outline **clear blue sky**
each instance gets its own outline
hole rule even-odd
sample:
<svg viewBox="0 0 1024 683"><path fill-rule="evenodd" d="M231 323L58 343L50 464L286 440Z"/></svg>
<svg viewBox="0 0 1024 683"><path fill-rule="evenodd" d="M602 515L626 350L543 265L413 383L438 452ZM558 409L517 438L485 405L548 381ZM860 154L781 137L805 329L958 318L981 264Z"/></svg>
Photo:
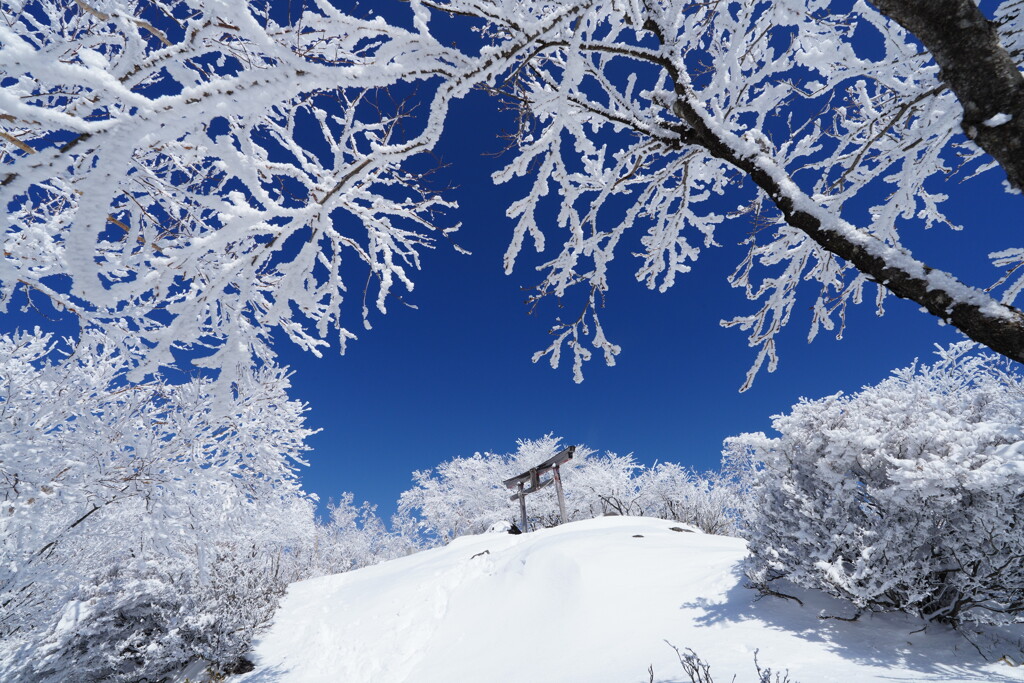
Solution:
<svg viewBox="0 0 1024 683"><path fill-rule="evenodd" d="M448 196L461 204L454 218L464 223L455 240L474 253L463 257L443 243L425 256L414 292L406 297L418 311L392 303L390 315L373 317L374 330L362 332L344 357L332 351L320 360L283 341L278 345L282 362L294 368L294 396L310 404L309 423L323 430L311 439L310 467L302 473L305 487L325 500L344 491L378 504L383 515L391 514L398 494L410 486L412 470L432 467L444 460L482 450L513 451L517 438L535 438L551 431L569 442L622 453L633 452L640 462L676 461L702 470L717 467L723 438L746 431L769 430L771 415L784 411L802 396L814 398L880 381L893 369L930 356L934 344L951 342L959 337L909 303L889 298L886 317L876 318L871 302L852 309L843 341L824 331L812 345L806 343L812 298L805 298L779 342L780 366L775 374L762 373L748 393L737 392L755 355L741 330L720 328L719 320L754 310L741 291L730 288L726 279L744 252L737 246L751 226L743 220L724 225L717 237L724 247L706 251L693 269L667 295L649 291L634 280L636 235L620 250L603 319L608 337L623 348L616 367L607 368L598 357L587 365L585 382L574 385L569 367L553 370L544 362L531 364L531 354L546 345L552 315L528 316L523 287L537 282L528 256L512 276L502 275L501 260L513 227L503 212L517 188L492 186L488 175L502 162L485 155L501 148L495 103L479 92L457 105L437 156L449 165L438 172L437 184L455 184ZM979 180L949 186L951 212L968 230L908 231L905 239L920 257L981 287L999 277L983 258L987 252L1010 245L987 237L1021 230L1020 199L1002 193L1000 170ZM14 312L0 322L0 330L47 322ZM351 305L358 311L359 284L351 286ZM407 12L407 4L387 3L393 11Z"/></svg>

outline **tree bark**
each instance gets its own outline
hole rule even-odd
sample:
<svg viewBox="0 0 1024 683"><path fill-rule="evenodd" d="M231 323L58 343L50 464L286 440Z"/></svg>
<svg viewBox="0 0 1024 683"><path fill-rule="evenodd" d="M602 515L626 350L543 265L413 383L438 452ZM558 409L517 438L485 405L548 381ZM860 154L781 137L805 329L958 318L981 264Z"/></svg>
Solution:
<svg viewBox="0 0 1024 683"><path fill-rule="evenodd" d="M872 0L878 10L918 38L940 67L940 78L956 96L963 108L962 128L967 136L997 161L1007 174L1011 187L1024 192L1024 77L1010 55L1000 42L996 26L985 18L973 0Z"/></svg>

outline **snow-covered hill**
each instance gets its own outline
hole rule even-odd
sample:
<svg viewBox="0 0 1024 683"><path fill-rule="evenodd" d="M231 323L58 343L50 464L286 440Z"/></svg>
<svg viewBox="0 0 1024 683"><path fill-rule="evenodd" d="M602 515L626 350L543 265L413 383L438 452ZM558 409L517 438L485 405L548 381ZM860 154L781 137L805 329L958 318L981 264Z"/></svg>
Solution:
<svg viewBox="0 0 1024 683"><path fill-rule="evenodd" d="M701 534L675 523L649 518L605 517L523 535L489 534L460 538L448 546L349 573L292 584L272 627L255 648L257 669L237 682L435 683L647 683L652 665L655 682L688 682L671 645L694 650L709 663L717 683L755 681L754 650L762 666L789 671L791 679L800 683L892 681L1024 681L1024 668L985 661L969 641L942 628L894 615L864 617L855 622L819 619L819 614L850 615L849 608L824 596L794 589L804 604L772 597L758 600L738 569L746 550L742 540ZM1015 641L1022 632L1003 632Z"/></svg>

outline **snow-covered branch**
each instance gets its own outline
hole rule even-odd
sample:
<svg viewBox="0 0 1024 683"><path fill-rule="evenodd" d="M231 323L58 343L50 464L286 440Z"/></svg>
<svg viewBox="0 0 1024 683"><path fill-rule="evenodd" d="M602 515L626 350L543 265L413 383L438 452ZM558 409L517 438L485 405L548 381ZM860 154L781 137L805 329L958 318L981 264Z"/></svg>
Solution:
<svg viewBox="0 0 1024 683"><path fill-rule="evenodd" d="M455 208L431 188L413 160L437 146L452 104L475 88L487 88L520 109L520 126L494 182L528 178L528 190L506 210L514 225L504 265L511 272L527 243L545 252L534 300L583 293L582 315L554 325L552 345L534 357L557 361L570 348L577 380L596 346L610 364L619 351L597 316L610 286L609 265L624 250L636 255L635 277L651 289L671 289L705 250L726 241L747 243L749 252L729 280L759 306L728 321L748 331L750 343L773 369L777 333L790 322L798 298L811 298L810 336L844 327L847 305L862 301L868 282L875 282L879 309L889 292L909 299L1011 359L1024 359L1024 323L1013 303L1020 286L996 275L1003 293L958 282L956 264L925 264L906 251L907 231L949 224L938 183L956 174L976 174L1003 166L1015 188L1019 117L1023 14L1019 2L1004 2L988 21L970 1L942 0L985 36L981 57L960 51L921 3L857 2L844 9L824 0L694 3L677 0L581 0L563 3L468 0L410 1L407 22L355 18L320 0L296 12L259 3L231 5L192 0L78 3L69 8L38 0L1 6L0 195L8 214L0 271L0 305L9 306L18 292L41 294L138 356L137 381L172 363L175 349L189 349L229 382L241 366L274 359L269 340L274 329L316 354L336 336L341 347L355 336L345 297L357 281L363 325L401 289L412 290L423 252L458 226L442 216ZM442 21L471 23L477 37L454 46L434 24ZM1019 245L1010 242L989 249L1003 265Z"/></svg>

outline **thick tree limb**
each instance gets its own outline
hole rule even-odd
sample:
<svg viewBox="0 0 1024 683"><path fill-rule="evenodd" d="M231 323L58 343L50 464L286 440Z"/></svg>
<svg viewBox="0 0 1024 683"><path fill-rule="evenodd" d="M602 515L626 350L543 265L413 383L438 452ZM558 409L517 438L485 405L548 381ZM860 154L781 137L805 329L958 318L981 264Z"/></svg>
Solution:
<svg viewBox="0 0 1024 683"><path fill-rule="evenodd" d="M711 154L726 161L747 174L773 201L789 225L803 232L823 248L847 261L898 297L911 300L923 306L929 313L954 326L970 338L1013 360L1024 363L1024 312L999 302L980 290L967 286L948 273L934 269L915 259L904 249L888 245L832 215L800 190L789 178L785 171L773 163L763 152L724 128L719 127L693 103L684 84L677 80L674 110L693 130L686 142L696 142Z"/></svg>
<svg viewBox="0 0 1024 683"><path fill-rule="evenodd" d="M1000 42L995 25L987 20L973 0L872 0L878 10L918 38L935 59L941 70L940 77L960 101L964 112L962 127L966 135L1000 164L1007 174L1010 185L1024 192L1024 78L1015 62Z"/></svg>
<svg viewBox="0 0 1024 683"><path fill-rule="evenodd" d="M696 144L745 173L773 200L788 225L806 234L820 246L843 259L900 298L909 299L923 306L928 312L960 330L970 338L1015 361L1024 363L1024 311L998 302L980 290L965 285L950 274L932 268L914 258L906 249L888 245L834 216L811 199L762 150L717 124L692 98L686 69L675 63L664 64L675 84L676 99L672 105L673 112L687 124L680 131L680 144ZM966 65L952 76L972 103L990 86L990 97L1002 96L995 110L989 103L972 105L970 120L985 131L979 134L1002 154L1017 149L1003 166L1019 188L1024 180L1024 83L987 22L990 44L981 48L986 54L983 69L1000 71L1003 86L981 83L986 79L996 82L998 74L975 73ZM944 7L947 13L963 3L977 8L968 0L879 0L879 4L912 9L906 13L926 15L937 24L954 25L934 7ZM983 117L1013 111L1022 114L1000 126L985 127ZM665 36L657 22L650 19L645 26L665 44ZM970 31L981 31L966 11L960 10ZM960 62L971 52L962 43L960 48ZM991 136L989 132L1006 127L1007 135ZM965 131L968 126L968 108L965 104ZM1008 61L1013 74L1005 73Z"/></svg>

